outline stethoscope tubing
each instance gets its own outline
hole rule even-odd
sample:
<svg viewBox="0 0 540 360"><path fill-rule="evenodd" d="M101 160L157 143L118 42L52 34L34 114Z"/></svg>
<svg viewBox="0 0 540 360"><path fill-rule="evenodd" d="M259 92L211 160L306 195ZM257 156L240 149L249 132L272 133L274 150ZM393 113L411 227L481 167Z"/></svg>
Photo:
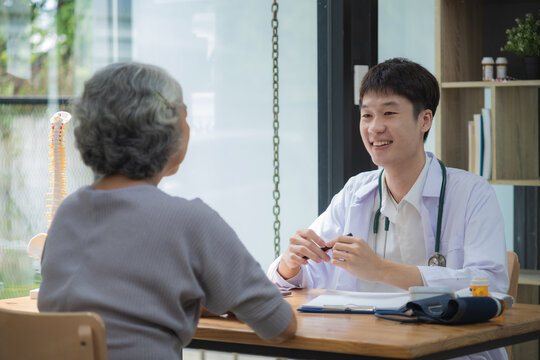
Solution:
<svg viewBox="0 0 540 360"><path fill-rule="evenodd" d="M443 212L447 177L447 170L444 164L441 160L437 159L441 168L442 174L442 179L439 199L438 208L437 222L435 248L435 256L441 256L444 260L444 257L439 254L440 248L440 244ZM379 207L375 214L373 229L373 233L377 234L379 225L379 219L381 214L382 202L382 178L384 169L382 169L379 176L378 181ZM388 231L389 227L389 221L388 217L385 217L385 231Z"/></svg>

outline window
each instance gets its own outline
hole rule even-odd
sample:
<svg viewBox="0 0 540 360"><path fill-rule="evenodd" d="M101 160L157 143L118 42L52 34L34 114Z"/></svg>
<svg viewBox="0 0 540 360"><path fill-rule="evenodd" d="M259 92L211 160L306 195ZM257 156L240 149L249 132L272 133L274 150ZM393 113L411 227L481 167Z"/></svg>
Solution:
<svg viewBox="0 0 540 360"><path fill-rule="evenodd" d="M248 249L265 269L273 259L273 189L271 15L271 5L268 1L172 0L33 0L29 2L6 1L0 7L0 251L0 297L22 296L39 281L38 266L27 257L25 247L31 236L47 230L46 203L48 184L48 118L60 109L67 109L68 98L80 94L84 81L97 69L111 62L131 60L155 64L168 70L183 86L192 132L188 154L177 175L164 179L159 187L170 194L188 198L199 197L215 209L235 230ZM280 1L279 16L280 56L280 115L281 235L283 249L297 228L308 227L317 214L317 85L316 0ZM93 175L82 163L75 147L70 125L66 136L68 193L93 181Z"/></svg>
<svg viewBox="0 0 540 360"><path fill-rule="evenodd" d="M33 236L47 230L46 201L49 184L48 136L50 115L66 106L67 99L75 93L77 71L85 72L82 67L75 63L76 39L75 1L4 1L0 8L0 121L0 298L28 295L28 290L39 285L39 262L28 257L26 253L26 245ZM66 135L68 188L71 190L90 181L93 177L90 171L81 163L74 147L72 131L69 127Z"/></svg>

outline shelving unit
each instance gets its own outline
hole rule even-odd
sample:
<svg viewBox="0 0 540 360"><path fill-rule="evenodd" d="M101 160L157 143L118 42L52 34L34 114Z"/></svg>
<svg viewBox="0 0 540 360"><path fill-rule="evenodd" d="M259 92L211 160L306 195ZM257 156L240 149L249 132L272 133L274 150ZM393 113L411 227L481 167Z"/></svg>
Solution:
<svg viewBox="0 0 540 360"><path fill-rule="evenodd" d="M514 25L513 20L534 8L538 9L538 4L530 1L502 0L435 0L435 74L441 86L440 105L435 115L436 127L436 154L447 166L468 169L468 121L473 120L473 114L480 114L483 107L491 107L491 132L492 156L491 183L520 186L540 186L539 101L540 79L503 82L481 81L481 59L485 56L507 56L509 61L508 74L519 78L523 71L519 67L519 58L501 54L499 50L505 41L505 29ZM536 303L539 302L540 270L522 270L520 272L517 302ZM539 359L539 342L535 340L524 344L512 346L512 359Z"/></svg>
<svg viewBox="0 0 540 360"><path fill-rule="evenodd" d="M540 80L523 80L503 82L481 81L481 59L485 56L499 56L497 52L484 53L487 43L496 43L497 49L504 44L504 30L506 25L502 25L485 13L484 7L496 7L500 10L496 15L513 22L514 16L506 13L502 6L514 6L515 2L508 0L489 1L485 0L436 0L435 5L436 52L435 59L435 74L441 85L441 96L440 105L436 115L436 154L447 166L468 169L468 122L486 106L485 101L487 95L490 99L491 106L492 152L491 184L498 184L522 186L540 186L539 101ZM520 279L520 284L540 285L540 270L527 270ZM483 20L491 22L483 25Z"/></svg>
<svg viewBox="0 0 540 360"><path fill-rule="evenodd" d="M540 280L539 271L535 270L529 270L521 269L520 272L519 280L519 284L526 285L540 286Z"/></svg>
<svg viewBox="0 0 540 360"><path fill-rule="evenodd" d="M538 123L538 89L540 85L540 80L500 82L467 81L461 82L441 82L441 106L439 115L440 137L438 152L445 163L453 167L467 169L468 150L467 121L472 120L473 113L479 113L484 105L484 95L485 89L491 89L493 162L491 182L495 184L522 185L540 186Z"/></svg>
<svg viewBox="0 0 540 360"><path fill-rule="evenodd" d="M467 169L468 163L468 133L467 122L484 107L485 89L491 90L492 128L492 183L527 186L540 186L539 128L538 107L538 91L540 87L540 80L526 80L503 82L479 81L481 76L482 42L482 0L437 0L436 5L436 70L436 75L441 84L441 99L439 111L437 115L437 154L448 166Z"/></svg>

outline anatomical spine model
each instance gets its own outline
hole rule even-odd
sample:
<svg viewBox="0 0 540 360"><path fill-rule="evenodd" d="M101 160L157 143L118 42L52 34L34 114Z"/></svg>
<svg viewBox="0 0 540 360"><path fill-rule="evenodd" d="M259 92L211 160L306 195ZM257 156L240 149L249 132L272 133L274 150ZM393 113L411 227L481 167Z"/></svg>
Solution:
<svg viewBox="0 0 540 360"><path fill-rule="evenodd" d="M49 191L47 199L47 229L51 224L57 209L67 193L66 184L66 176L65 172L66 168L65 147L64 137L67 124L71 119L71 115L67 112L63 111L59 111L52 116L50 120L49 145ZM47 234L45 233L39 233L32 238L28 245L28 256L35 258L40 259L42 254Z"/></svg>

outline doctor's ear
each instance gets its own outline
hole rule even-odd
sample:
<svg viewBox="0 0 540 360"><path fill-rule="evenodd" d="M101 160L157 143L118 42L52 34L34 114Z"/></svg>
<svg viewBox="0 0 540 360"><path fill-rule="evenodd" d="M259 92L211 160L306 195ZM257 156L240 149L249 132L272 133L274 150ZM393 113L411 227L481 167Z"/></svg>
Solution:
<svg viewBox="0 0 540 360"><path fill-rule="evenodd" d="M429 109L424 109L419 115L418 121L421 121L421 128L423 132L426 132L431 128L433 120L433 112Z"/></svg>

